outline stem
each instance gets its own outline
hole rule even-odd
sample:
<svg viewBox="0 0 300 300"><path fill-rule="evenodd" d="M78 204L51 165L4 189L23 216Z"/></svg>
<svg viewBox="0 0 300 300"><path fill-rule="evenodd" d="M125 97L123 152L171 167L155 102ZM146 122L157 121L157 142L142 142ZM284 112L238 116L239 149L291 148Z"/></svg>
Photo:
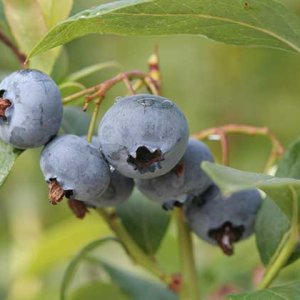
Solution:
<svg viewBox="0 0 300 300"><path fill-rule="evenodd" d="M109 213L104 209L97 209L98 214L101 216L115 233L118 238L120 239L129 255L130 255L134 262L145 268L168 285L172 282L172 277L165 274L159 266L153 259L146 255L143 251L135 242L124 227L121 222L120 218L117 217L117 215Z"/></svg>
<svg viewBox="0 0 300 300"><path fill-rule="evenodd" d="M228 158L228 145L224 139L224 135L231 133L241 133L249 135L258 135L267 137L270 141L272 145L272 149L267 163L265 167L265 171L268 171L270 167L272 167L276 160L282 156L284 152L284 148L280 142L275 135L271 132L269 128L265 127L256 127L245 125L233 124L229 124L223 126L210 128L199 132L193 135L194 138L202 140L207 138L212 135L216 134L220 136L223 148L223 160L226 159L226 155Z"/></svg>
<svg viewBox="0 0 300 300"><path fill-rule="evenodd" d="M16 45L0 30L0 41L7 46L7 47L11 49L15 56L18 60L22 68L23 66L24 68L24 64L26 60L26 55L20 51Z"/></svg>
<svg viewBox="0 0 300 300"><path fill-rule="evenodd" d="M197 273L195 263L191 233L184 219L183 213L181 208L174 208L174 215L177 225L178 230L179 246L181 264L182 286L180 290L180 300L198 300L200 299L197 280Z"/></svg>
<svg viewBox="0 0 300 300"><path fill-rule="evenodd" d="M228 140L226 135L227 134L223 132L225 131L220 130L219 129L218 134L220 137L220 141L222 149L222 164L225 165L229 165L229 145Z"/></svg>
<svg viewBox="0 0 300 300"><path fill-rule="evenodd" d="M93 136L93 135L97 120L97 118L99 111L100 106L104 98L105 97L100 97L95 103L95 107L92 116L89 126L87 137L87 140L90 144Z"/></svg>
<svg viewBox="0 0 300 300"><path fill-rule="evenodd" d="M281 247L275 254L274 258L270 262L267 268L264 276L262 280L258 286L258 289L263 289L268 287L274 280L278 275L289 259L293 253L298 243L299 237L298 214L298 203L297 194L295 190L292 186L289 186L292 195L293 207L293 214L291 227L289 232L284 236L282 241L280 245Z"/></svg>
<svg viewBox="0 0 300 300"><path fill-rule="evenodd" d="M146 85L153 94L158 94L158 91L154 81L147 73L141 71L137 71L133 71L123 72L118 74L112 78L107 80L102 83L89 88L64 98L63 103L65 104L82 97L86 97L84 109L86 109L89 102L96 98L104 97L108 91L116 84L123 81L127 87L127 85L129 80L136 79L140 79L144 81ZM129 92L132 92L131 88Z"/></svg>
<svg viewBox="0 0 300 300"><path fill-rule="evenodd" d="M159 50L157 45L156 44L154 51L154 52L150 57L148 61L149 77L153 80L152 82L155 86L157 91L157 95L163 94L162 93L162 82L160 69L159 60Z"/></svg>

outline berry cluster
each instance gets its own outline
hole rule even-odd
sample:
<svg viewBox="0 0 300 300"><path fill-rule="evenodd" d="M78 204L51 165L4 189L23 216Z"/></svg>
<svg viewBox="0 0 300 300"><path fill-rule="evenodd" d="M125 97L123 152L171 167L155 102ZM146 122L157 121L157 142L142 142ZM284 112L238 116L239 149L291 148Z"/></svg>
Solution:
<svg viewBox="0 0 300 300"><path fill-rule="evenodd" d="M49 199L52 204L56 204L66 197L71 208L78 217L83 218L88 208L112 206L122 203L129 198L135 184L138 189L150 199L159 203L167 210L177 206L182 206L188 223L193 231L201 238L212 244L218 244L227 255L233 254L233 243L248 237L253 231L253 225L261 200L258 190L250 190L237 193L225 198L218 188L200 167L202 161L213 161L212 154L206 145L199 141L189 137L187 120L181 110L167 98L153 95L141 94L120 98L115 103L105 114L99 126L98 137L94 137L91 144L82 137L71 135L56 136L62 122L62 105L60 93L54 81L46 75L37 70L23 70L14 73L4 79L0 85L0 139L21 150L45 145L41 155L40 166L49 187Z"/></svg>

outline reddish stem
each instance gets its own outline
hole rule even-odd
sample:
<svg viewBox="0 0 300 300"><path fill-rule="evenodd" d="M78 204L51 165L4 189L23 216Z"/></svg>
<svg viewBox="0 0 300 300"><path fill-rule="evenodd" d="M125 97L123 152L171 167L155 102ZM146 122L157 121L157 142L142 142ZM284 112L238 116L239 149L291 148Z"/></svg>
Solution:
<svg viewBox="0 0 300 300"><path fill-rule="evenodd" d="M141 71L136 70L132 71L123 72L118 74L112 78L107 80L102 83L89 88L74 94L63 99L65 103L72 101L81 97L85 97L85 100L83 110L87 109L88 105L92 100L97 99L104 97L109 90L117 83L123 81L128 89L129 89L130 93L134 93L134 89L130 86L128 86L129 81L135 79L140 79L144 81L146 85L153 94L158 94L158 91L156 87L154 79L150 77L147 73Z"/></svg>
<svg viewBox="0 0 300 300"><path fill-rule="evenodd" d="M279 158L283 155L284 151L284 147L277 138L270 130L269 128L265 127L257 127L246 125L233 124L229 124L223 126L206 129L197 133L193 135L193 137L201 140L207 138L212 135L216 134L220 136L222 147L223 159L226 163L226 157L228 157L228 144L225 138L229 133L240 133L250 135L259 135L267 137L271 141L272 149L267 163L265 168L266 172L276 161Z"/></svg>
<svg viewBox="0 0 300 300"><path fill-rule="evenodd" d="M0 30L0 41L4 44L9 48L10 48L18 60L22 68L24 68L25 63L26 59L26 55L20 51L16 45Z"/></svg>

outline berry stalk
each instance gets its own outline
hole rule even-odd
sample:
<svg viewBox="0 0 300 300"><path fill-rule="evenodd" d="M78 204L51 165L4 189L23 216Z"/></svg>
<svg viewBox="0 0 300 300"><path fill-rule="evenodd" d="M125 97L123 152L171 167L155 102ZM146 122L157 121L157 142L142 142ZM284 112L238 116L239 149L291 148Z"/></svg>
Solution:
<svg viewBox="0 0 300 300"><path fill-rule="evenodd" d="M194 256L193 245L190 231L187 224L184 219L183 213L181 208L174 208L174 216L177 223L178 232L179 248L180 253L181 267L182 285L179 292L180 300L199 300L200 298L198 287L196 266Z"/></svg>
<svg viewBox="0 0 300 300"><path fill-rule="evenodd" d="M99 208L97 211L99 215L103 218L119 239L134 262L141 266L145 268L154 275L164 282L169 286L172 282L172 276L166 275L157 263L150 257L145 254L135 242L128 233L121 222L119 217L113 213L108 213L107 210Z"/></svg>

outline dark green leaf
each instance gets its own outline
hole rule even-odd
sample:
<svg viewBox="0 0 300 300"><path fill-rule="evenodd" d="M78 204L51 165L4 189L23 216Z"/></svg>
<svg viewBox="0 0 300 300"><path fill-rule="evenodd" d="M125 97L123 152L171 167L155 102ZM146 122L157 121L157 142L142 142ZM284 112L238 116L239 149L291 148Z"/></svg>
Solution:
<svg viewBox="0 0 300 300"><path fill-rule="evenodd" d="M290 222L286 216L270 198L266 197L263 202L256 219L255 229L256 239L257 246L260 254L261 259L264 265L268 265L272 257L275 253L284 235L290 227Z"/></svg>
<svg viewBox="0 0 300 300"><path fill-rule="evenodd" d="M1 141L0 142L0 186L3 185L13 166L15 161L22 151L18 150L7 144Z"/></svg>
<svg viewBox="0 0 300 300"><path fill-rule="evenodd" d="M72 106L68 106L70 107L64 107L64 113L61 128L64 134L74 134L80 136L84 136L87 134L89 126L90 121L90 117L87 113L82 111L80 108Z"/></svg>
<svg viewBox="0 0 300 300"><path fill-rule="evenodd" d="M300 298L300 282L298 281L292 283L277 287L267 289L254 292L246 293L235 295L231 295L227 297L227 299L232 300L299 300Z"/></svg>
<svg viewBox="0 0 300 300"><path fill-rule="evenodd" d="M292 144L286 152L284 156L280 161L278 164L278 168L276 174L277 177L288 177L293 178L300 179L300 139L298 139Z"/></svg>
<svg viewBox="0 0 300 300"><path fill-rule="evenodd" d="M94 300L98 299L109 300L131 300L126 296L116 287L111 284L107 284L98 282L93 282L83 286L78 289L71 295L70 300Z"/></svg>
<svg viewBox="0 0 300 300"><path fill-rule="evenodd" d="M267 265L272 257L275 253L284 235L290 227L290 222L284 213L268 198L266 198L258 214L255 228L257 245L260 253L261 258L264 264ZM290 177L300 179L300 141L299 139L291 145L279 163L277 171L275 175L278 177ZM298 247L288 262L289 263L295 261L300 255Z"/></svg>
<svg viewBox="0 0 300 300"><path fill-rule="evenodd" d="M183 1L163 0L122 0L98 6L77 14L54 27L31 51L30 57L55 47L66 43L78 37L93 33L105 33L127 35L161 35L184 34L196 34L205 36L211 39L229 44L248 46L261 46L296 52L300 52L300 20L298 16L285 8L282 4L274 0L214 0L187 0Z"/></svg>
<svg viewBox="0 0 300 300"><path fill-rule="evenodd" d="M256 188L263 190L278 206L290 220L293 215L293 205L291 188L292 186L298 196L298 201L300 201L300 180L289 178L283 178L250 172L246 172L208 162L203 162L202 167L205 171L219 186L225 193L230 193L245 189Z"/></svg>
<svg viewBox="0 0 300 300"><path fill-rule="evenodd" d="M178 299L176 295L165 287L165 286L143 279L139 276L135 276L129 273L111 265L107 263L101 262L104 268L110 276L113 282L129 296L133 300L176 300Z"/></svg>
<svg viewBox="0 0 300 300"><path fill-rule="evenodd" d="M161 206L150 201L137 190L135 190L131 198L123 204L117 207L117 213L131 236L140 247L148 254L152 255L157 251L166 232L170 219L169 214L164 211Z"/></svg>
<svg viewBox="0 0 300 300"><path fill-rule="evenodd" d="M66 293L69 286L71 282L80 263L86 258L89 253L97 248L110 241L119 241L115 238L109 237L108 238L104 238L100 240L92 242L83 248L71 262L65 272L61 287L60 294L60 298L61 300L65 300L66 298Z"/></svg>

